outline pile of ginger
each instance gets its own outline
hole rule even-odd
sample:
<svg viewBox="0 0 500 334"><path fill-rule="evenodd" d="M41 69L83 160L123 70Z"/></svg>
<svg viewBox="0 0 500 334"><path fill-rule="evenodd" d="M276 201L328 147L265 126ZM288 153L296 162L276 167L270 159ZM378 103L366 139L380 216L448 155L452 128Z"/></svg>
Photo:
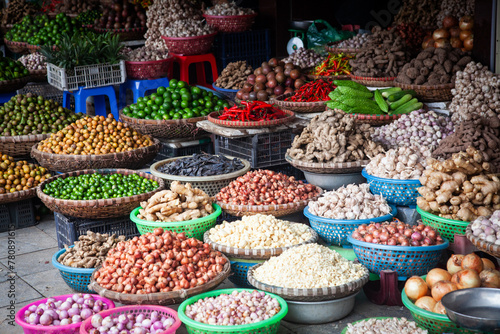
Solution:
<svg viewBox="0 0 500 334"><path fill-rule="evenodd" d="M184 185L177 181L173 181L169 190L160 191L154 195L147 201L141 203L141 208L139 211L138 218L149 221L174 222L187 221L207 216L214 212L212 205L212 199L204 192L197 188L192 188L190 182Z"/></svg>
<svg viewBox="0 0 500 334"><path fill-rule="evenodd" d="M419 179L423 186L418 189L421 196L417 198L417 205L423 210L450 219L470 222L481 216L489 216L496 210L500 210L500 180L498 176L490 173L491 165L485 161L481 152L472 147L468 147L466 151L453 154L451 158L444 161L432 159L427 160L427 168Z"/></svg>

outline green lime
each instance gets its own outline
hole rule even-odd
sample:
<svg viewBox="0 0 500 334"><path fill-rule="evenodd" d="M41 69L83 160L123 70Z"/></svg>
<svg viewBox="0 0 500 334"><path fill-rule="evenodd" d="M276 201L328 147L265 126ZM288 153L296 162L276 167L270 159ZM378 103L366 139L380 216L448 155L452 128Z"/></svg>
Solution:
<svg viewBox="0 0 500 334"><path fill-rule="evenodd" d="M165 87L161 86L157 88L157 92L159 95L163 95L166 91Z"/></svg>
<svg viewBox="0 0 500 334"><path fill-rule="evenodd" d="M192 87L191 88L191 93L194 94L201 94L201 89L198 87L194 86Z"/></svg>
<svg viewBox="0 0 500 334"><path fill-rule="evenodd" d="M173 79L172 78L169 82L169 87L175 89L177 87L178 81L179 80Z"/></svg>
<svg viewBox="0 0 500 334"><path fill-rule="evenodd" d="M186 82L182 81L178 81L176 86L181 89L188 86Z"/></svg>

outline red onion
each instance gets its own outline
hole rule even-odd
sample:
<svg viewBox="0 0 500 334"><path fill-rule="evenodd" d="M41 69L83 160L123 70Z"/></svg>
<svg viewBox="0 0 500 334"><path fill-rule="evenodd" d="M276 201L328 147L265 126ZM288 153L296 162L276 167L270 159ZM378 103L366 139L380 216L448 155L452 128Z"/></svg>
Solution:
<svg viewBox="0 0 500 334"><path fill-rule="evenodd" d="M418 232L415 232L411 234L411 238L412 240L421 241L423 238L422 234Z"/></svg>

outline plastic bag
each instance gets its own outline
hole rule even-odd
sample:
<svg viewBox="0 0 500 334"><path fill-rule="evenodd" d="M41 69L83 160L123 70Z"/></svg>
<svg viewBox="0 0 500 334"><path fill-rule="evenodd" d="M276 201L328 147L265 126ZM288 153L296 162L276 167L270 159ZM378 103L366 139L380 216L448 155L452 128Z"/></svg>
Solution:
<svg viewBox="0 0 500 334"><path fill-rule="evenodd" d="M339 31L334 28L327 22L323 20L317 20L309 26L307 32L307 36L308 48L311 48L324 45L329 43L347 39L355 35L355 33L348 31ZM318 30L316 23L323 24L326 28L322 30Z"/></svg>

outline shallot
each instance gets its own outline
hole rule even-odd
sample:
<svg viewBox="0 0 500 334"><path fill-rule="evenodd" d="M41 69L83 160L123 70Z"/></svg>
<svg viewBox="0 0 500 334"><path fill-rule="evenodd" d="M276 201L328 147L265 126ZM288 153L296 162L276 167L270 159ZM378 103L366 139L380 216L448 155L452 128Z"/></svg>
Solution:
<svg viewBox="0 0 500 334"><path fill-rule="evenodd" d="M92 317L91 322L92 327L89 331L89 334L120 334L124 333L131 334L149 334L162 333L173 325L175 321L173 318L160 314L157 310L150 313L141 313L143 312L115 315L117 314L110 315L103 318L100 314L96 314Z"/></svg>
<svg viewBox="0 0 500 334"><path fill-rule="evenodd" d="M489 218L483 216L479 217L471 223L471 228L473 235L483 240L493 244L500 245L500 210L496 210Z"/></svg>
<svg viewBox="0 0 500 334"><path fill-rule="evenodd" d="M366 172L371 175L383 178L394 179L418 179L421 175L426 166L425 158L430 157L430 151L420 151L410 147L400 147L397 149L391 149L384 153L380 153L371 159L369 164L366 167Z"/></svg>

